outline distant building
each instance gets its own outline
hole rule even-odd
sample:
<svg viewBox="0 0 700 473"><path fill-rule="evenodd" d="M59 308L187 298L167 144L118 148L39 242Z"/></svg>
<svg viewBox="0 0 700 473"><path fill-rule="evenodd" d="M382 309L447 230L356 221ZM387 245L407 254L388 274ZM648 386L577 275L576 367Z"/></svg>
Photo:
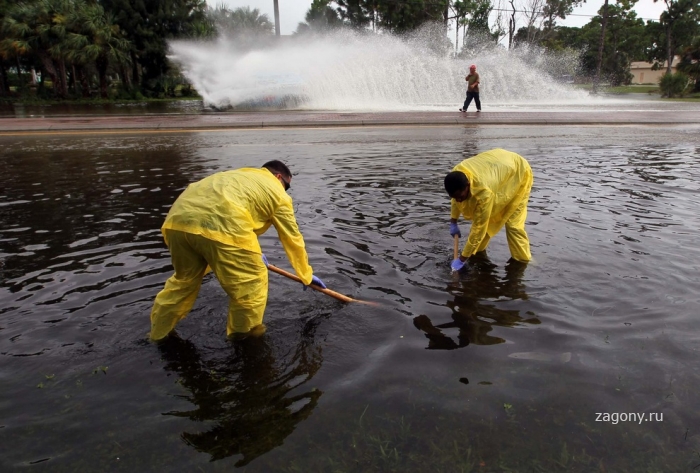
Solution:
<svg viewBox="0 0 700 473"><path fill-rule="evenodd" d="M657 70L652 70L653 63L638 61L640 62L631 62L630 67L630 71L633 75L631 83L634 84L658 84L660 79L666 72L667 66L667 62L664 62L664 66ZM677 55L673 61L671 70L674 74L676 71L676 65L680 59Z"/></svg>

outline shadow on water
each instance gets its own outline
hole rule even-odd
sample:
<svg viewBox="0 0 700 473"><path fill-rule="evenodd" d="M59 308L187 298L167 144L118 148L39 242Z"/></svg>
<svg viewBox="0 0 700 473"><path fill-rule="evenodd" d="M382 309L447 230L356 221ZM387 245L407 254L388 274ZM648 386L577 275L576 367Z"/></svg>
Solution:
<svg viewBox="0 0 700 473"><path fill-rule="evenodd" d="M539 324L540 320L531 312L527 312L528 318L524 320L518 309L503 309L487 301L528 300L523 278L527 265L516 261L509 261L505 267L505 274L501 279L497 272L497 266L484 255L474 255L469 261L470 265L459 275L458 281L448 286L448 292L454 295L454 300L448 302L447 306L452 310L452 322L434 325L427 315L419 315L413 319L414 326L425 333L428 340L428 349L449 350L466 347L471 344L480 345L492 345L506 343L505 339L490 335L494 326L503 327L512 327L522 324ZM458 329L457 341L444 332L451 329Z"/></svg>
<svg viewBox="0 0 700 473"><path fill-rule="evenodd" d="M307 385L322 365L321 347L314 343L314 334L319 318L306 323L298 343L288 351L282 353L273 343L269 335L232 342L223 351L227 353L223 358L206 359L194 343L175 336L170 337L159 345L165 365L164 370L174 372L180 377L178 381L189 393L184 397L197 408L190 411L170 411L163 415L187 418L199 424L215 425L207 430L199 432L190 431L182 433L182 439L199 452L210 454L210 462L236 455L243 455L234 465L238 467L246 465L256 458L283 444L299 423L309 417L323 392Z"/></svg>

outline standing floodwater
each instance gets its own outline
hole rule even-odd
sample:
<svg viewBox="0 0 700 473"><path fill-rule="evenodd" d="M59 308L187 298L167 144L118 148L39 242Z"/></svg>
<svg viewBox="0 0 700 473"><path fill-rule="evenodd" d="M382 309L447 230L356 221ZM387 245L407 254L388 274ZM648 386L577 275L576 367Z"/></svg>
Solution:
<svg viewBox="0 0 700 473"><path fill-rule="evenodd" d="M24 136L0 138L0 440L0 470L85 471L230 471L237 465L248 471L581 471L686 471L698 464L697 357L700 341L695 322L699 292L696 263L700 258L700 133L697 127L429 127L230 131L203 133ZM313 269L334 291L382 303L379 308L341 303L271 273L265 337L234 344L225 340L226 295L208 275L192 313L176 327L179 335L158 346L147 341L151 303L171 270L159 229L171 203L188 184L216 171L260 164L274 158L287 162L295 176L291 192ZM450 272L449 202L441 185L444 174L462 159L496 146L524 155L535 173L527 224L534 260L522 271L506 266L509 254L503 233L493 238L486 260L474 261L458 281ZM275 236L265 235L260 242L271 264L289 268ZM628 413L650 414L642 422Z"/></svg>

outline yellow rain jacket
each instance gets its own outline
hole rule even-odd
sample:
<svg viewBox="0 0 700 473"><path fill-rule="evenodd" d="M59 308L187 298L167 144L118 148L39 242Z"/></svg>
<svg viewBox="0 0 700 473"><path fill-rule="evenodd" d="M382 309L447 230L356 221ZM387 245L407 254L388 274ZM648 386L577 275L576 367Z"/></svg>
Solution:
<svg viewBox="0 0 700 473"><path fill-rule="evenodd" d="M171 208L161 229L168 244L165 229L179 230L183 232L200 235L205 238L260 254L262 253L257 237L267 231L270 225L274 225L287 256L297 275L307 285L311 283L313 272L309 264L304 242L296 221L291 198L277 179L270 171L264 168L243 168L230 171L219 172L190 185L178 198Z"/></svg>
<svg viewBox="0 0 700 473"><path fill-rule="evenodd" d="M467 177L470 184L470 197L461 203L451 198L451 218L456 219L461 215L472 222L467 242L461 254L467 257L486 248L489 240L507 224L507 237L512 256L519 261L530 261L529 243L524 227L529 196L533 181L532 171L527 161L516 153L501 149L495 149L478 154L463 161L454 167L452 171L462 171Z"/></svg>

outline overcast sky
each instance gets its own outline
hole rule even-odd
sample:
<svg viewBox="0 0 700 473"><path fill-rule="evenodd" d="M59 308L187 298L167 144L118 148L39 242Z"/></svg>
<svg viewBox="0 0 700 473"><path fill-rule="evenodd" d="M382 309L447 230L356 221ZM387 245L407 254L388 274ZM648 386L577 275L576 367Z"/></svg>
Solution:
<svg viewBox="0 0 700 473"><path fill-rule="evenodd" d="M280 28L282 36L291 34L296 30L298 23L302 22L313 0L278 0L280 15ZM605 0L589 0L580 7L576 8L571 16L559 24L566 26L579 27L588 23L602 5ZM214 6L219 3L223 3L231 8L236 8L248 6L252 9L257 8L263 14L267 14L271 22L274 22L273 0L206 0L210 5ZM665 7L663 0L659 0L655 3L651 0L640 0L634 8L640 18L658 20L660 14L664 11ZM614 0L609 1L613 4Z"/></svg>

